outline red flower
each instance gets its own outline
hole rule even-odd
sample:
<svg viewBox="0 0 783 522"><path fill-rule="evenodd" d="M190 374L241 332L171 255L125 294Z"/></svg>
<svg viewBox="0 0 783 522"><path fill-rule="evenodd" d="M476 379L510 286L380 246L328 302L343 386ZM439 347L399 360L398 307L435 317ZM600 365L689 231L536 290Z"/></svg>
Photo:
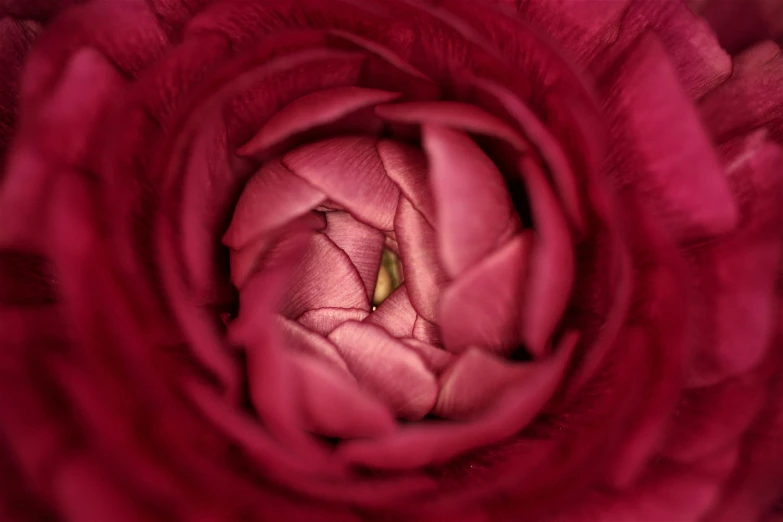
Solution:
<svg viewBox="0 0 783 522"><path fill-rule="evenodd" d="M0 194L0 475L0 514L11 520L141 520L746 521L776 520L783 496L783 383L781 259L783 252L783 59L775 43L731 43L715 21L726 54L708 25L677 0L600 2L565 0L484 3L468 0L108 0L10 2L0 23L0 156L5 163Z"/></svg>

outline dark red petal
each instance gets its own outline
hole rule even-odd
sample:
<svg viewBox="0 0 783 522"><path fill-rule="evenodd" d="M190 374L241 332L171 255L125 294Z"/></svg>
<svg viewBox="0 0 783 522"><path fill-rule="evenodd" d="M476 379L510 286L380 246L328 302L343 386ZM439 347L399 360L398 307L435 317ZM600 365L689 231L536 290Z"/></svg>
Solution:
<svg viewBox="0 0 783 522"><path fill-rule="evenodd" d="M438 253L446 273L453 278L493 250L515 213L502 175L492 161L466 133L448 129L438 125L426 124L423 129L423 140L430 164L430 172L436 206L438 235Z"/></svg>
<svg viewBox="0 0 783 522"><path fill-rule="evenodd" d="M378 327L364 323L350 321L342 324L329 335L329 339L334 342L351 370L361 384L385 402L394 413L402 417L414 420L421 419L430 411L437 397L437 382L418 356L400 342Z"/></svg>
<svg viewBox="0 0 783 522"><path fill-rule="evenodd" d="M366 223L381 230L392 230L399 189L386 175L384 167L378 155L375 139L365 137L338 137L298 148L283 158L283 164L307 181L320 189L335 201L349 209L354 216Z"/></svg>
<svg viewBox="0 0 783 522"><path fill-rule="evenodd" d="M647 34L637 41L619 68L615 70L605 89L607 109L612 117L611 129L615 154L614 183L632 191L652 216L663 224L675 240L684 242L707 238L727 232L736 226L738 218L737 208L714 152L691 101L683 92L663 47L654 36Z"/></svg>
<svg viewBox="0 0 783 522"><path fill-rule="evenodd" d="M475 346L488 351L501 353L514 349L519 342L519 320L528 273L528 266L532 243L532 235L518 235L474 266L468 269L443 290L439 306L439 322L444 345L450 351L459 353L470 346Z"/></svg>

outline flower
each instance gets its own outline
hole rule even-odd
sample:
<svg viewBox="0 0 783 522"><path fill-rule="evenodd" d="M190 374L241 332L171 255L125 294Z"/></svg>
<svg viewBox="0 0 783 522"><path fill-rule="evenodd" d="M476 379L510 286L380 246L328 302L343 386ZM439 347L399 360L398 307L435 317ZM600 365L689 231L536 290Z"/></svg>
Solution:
<svg viewBox="0 0 783 522"><path fill-rule="evenodd" d="M24 520L157 520L730 521L775 520L783 497L783 370L781 312L783 59L777 44L762 41L733 56L722 49L709 26L677 0L611 2L424 0L95 0L78 2L6 2L0 28L3 183L0 187L0 396L0 460L3 516Z"/></svg>

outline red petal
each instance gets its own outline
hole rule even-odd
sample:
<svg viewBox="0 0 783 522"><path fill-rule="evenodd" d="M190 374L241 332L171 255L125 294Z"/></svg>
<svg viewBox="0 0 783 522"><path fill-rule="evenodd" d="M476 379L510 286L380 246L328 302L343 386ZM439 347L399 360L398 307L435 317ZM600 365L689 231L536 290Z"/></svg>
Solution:
<svg viewBox="0 0 783 522"><path fill-rule="evenodd" d="M508 221L516 216L502 175L490 159L466 134L436 125L424 125L423 141L431 166L430 172L434 198L436 202L439 255L446 273L454 277L492 251L500 237L508 226Z"/></svg>
<svg viewBox="0 0 783 522"><path fill-rule="evenodd" d="M444 350L429 343L413 338L403 338L401 341L418 354L430 370L437 375L441 374L454 360L454 355Z"/></svg>
<svg viewBox="0 0 783 522"><path fill-rule="evenodd" d="M378 144L377 148L387 174L391 180L397 184L405 198L410 201L413 205L430 223L434 223L435 219L434 204L428 179L427 161L421 150L397 141L389 140L381 140Z"/></svg>
<svg viewBox="0 0 783 522"><path fill-rule="evenodd" d="M380 328L364 323L346 322L332 332L328 338L336 344L351 370L361 384L387 403L392 411L402 417L413 420L422 418L430 411L435 402L437 394L437 383L418 356Z"/></svg>
<svg viewBox="0 0 783 522"><path fill-rule="evenodd" d="M304 146L286 155L283 159L283 164L328 195L333 200L349 209L354 216L366 223L381 230L391 230L393 223L399 191L395 184L386 176L385 169L378 155L375 139L363 137L340 137Z"/></svg>
<svg viewBox="0 0 783 522"><path fill-rule="evenodd" d="M281 142L295 134L316 126L333 122L363 108L387 102L399 96L400 94L386 91L348 86L318 91L304 96L285 106L265 123L254 137L237 151L240 155L253 155L276 144Z"/></svg>
<svg viewBox="0 0 783 522"><path fill-rule="evenodd" d="M285 346L293 352L306 355L317 360L324 365L328 365L338 372L344 373L341 377L353 380L346 364L334 345L322 336L308 330L298 323L277 315L275 321L279 331L279 336Z"/></svg>
<svg viewBox="0 0 783 522"><path fill-rule="evenodd" d="M327 227L324 233L341 249L346 253L360 275L367 289L368 299L372 299L381 262L386 237L382 232L356 220L349 214L345 212L326 212Z"/></svg>
<svg viewBox="0 0 783 522"><path fill-rule="evenodd" d="M360 321L368 317L368 312L360 309L344 308L331 308L327 307L308 311L303 314L296 321L306 328L321 335L326 336L333 330L342 323L349 320Z"/></svg>
<svg viewBox="0 0 783 522"><path fill-rule="evenodd" d="M420 316L418 316L414 322L413 331L413 335L416 339L429 344L438 345L442 344L440 328L437 324L432 323Z"/></svg>
<svg viewBox="0 0 783 522"><path fill-rule="evenodd" d="M444 345L449 351L460 352L472 345L493 352L501 352L515 348L519 341L519 318L524 292L523 285L528 275L528 261L530 254L532 239L531 235L518 235L474 266L467 270L444 290L439 305L439 322Z"/></svg>

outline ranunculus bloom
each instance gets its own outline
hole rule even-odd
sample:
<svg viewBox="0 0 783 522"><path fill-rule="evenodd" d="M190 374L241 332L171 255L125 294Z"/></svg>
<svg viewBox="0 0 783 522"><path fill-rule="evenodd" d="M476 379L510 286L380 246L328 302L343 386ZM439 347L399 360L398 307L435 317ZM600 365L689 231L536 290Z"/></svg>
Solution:
<svg viewBox="0 0 783 522"><path fill-rule="evenodd" d="M4 158L0 216L0 518L11 520L137 521L166 520L541 522L780 521L783 495L783 372L781 262L783 236L783 57L773 41L723 50L708 24L676 0L437 0L96 0L60 2L5 0L0 25L0 157Z"/></svg>

